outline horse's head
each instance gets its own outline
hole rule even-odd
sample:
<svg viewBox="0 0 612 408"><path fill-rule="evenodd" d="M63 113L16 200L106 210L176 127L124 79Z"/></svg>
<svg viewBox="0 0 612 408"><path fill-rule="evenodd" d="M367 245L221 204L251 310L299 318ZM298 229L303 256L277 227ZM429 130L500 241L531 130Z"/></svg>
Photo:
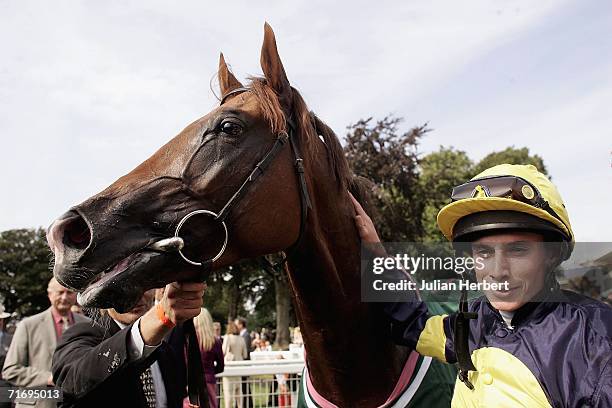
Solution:
<svg viewBox="0 0 612 408"><path fill-rule="evenodd" d="M295 168L295 155L307 135L321 145L313 126L314 116L309 114L299 94L290 86L277 51L274 35L267 23L260 59L265 78L254 78L246 88L231 74L221 54L218 75L223 98L219 107L191 124L144 162L101 192L69 210L52 224L48 232L48 242L55 255L54 275L62 284L81 292L81 301L87 306L126 309L135 303L145 290L178 280L201 279L201 267L186 262L177 251L180 247L185 257L197 263L215 258L214 268L230 265L240 259L280 251L291 246L300 235L301 203L301 188ZM196 210L207 210L217 215L200 213L186 219L180 230L181 239L168 241L183 218ZM261 171L253 169L269 152L274 152ZM292 128L297 135L292 135L297 146L291 146L286 139ZM223 252L225 237L230 237Z"/></svg>

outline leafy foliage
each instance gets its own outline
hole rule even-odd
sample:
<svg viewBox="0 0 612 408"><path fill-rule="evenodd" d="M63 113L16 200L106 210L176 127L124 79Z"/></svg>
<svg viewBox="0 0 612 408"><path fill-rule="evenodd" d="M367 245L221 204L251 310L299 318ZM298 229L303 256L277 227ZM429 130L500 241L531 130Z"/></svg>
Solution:
<svg viewBox="0 0 612 408"><path fill-rule="evenodd" d="M541 172L548 175L547 170L542 158L538 155L530 155L527 146L519 149L513 147L509 147L502 151L490 153L481 160L474 168L473 175L475 175L493 166L506 163L511 164L532 164Z"/></svg>
<svg viewBox="0 0 612 408"><path fill-rule="evenodd" d="M542 157L535 155L531 155L528 148L519 148L510 147L498 152L492 152L475 164L465 152L451 147L440 146L439 150L420 157L417 149L419 140L430 130L424 125L403 133L398 130L402 119L389 116L375 122L370 118L359 121L348 127L345 149L346 156L355 174L371 180L373 184L372 190L376 212L371 215L376 225L382 241L431 242L441 242L445 240L437 227L436 218L440 209L450 202L450 197L453 187L463 183L487 168L503 163L518 164L534 164L540 171L547 173Z"/></svg>
<svg viewBox="0 0 612 408"><path fill-rule="evenodd" d="M10 312L16 312L18 316L25 316L37 313L47 308L49 304L46 290L48 282L52 275L50 264L52 254L47 245L44 228L36 229L17 229L0 232L0 300L4 305L6 310Z"/></svg>
<svg viewBox="0 0 612 408"><path fill-rule="evenodd" d="M425 124L400 134L398 127L402 119L389 116L373 123L372 118L360 120L348 128L349 132L346 136L345 154L355 174L370 179L374 184L374 205L378 210L378 214L373 214L382 240L388 241L414 241L421 236L423 231L420 214L423 210L423 201L415 198L420 197L421 193L418 181L418 140L428 131Z"/></svg>
<svg viewBox="0 0 612 408"><path fill-rule="evenodd" d="M436 222L437 213L442 207L450 202L450 193L454 187L467 181L473 172L473 163L464 151L457 150L440 146L439 150L426 155L420 162L419 182L424 202L424 207L422 215L423 233L423 242L444 242L444 237L438 229Z"/></svg>

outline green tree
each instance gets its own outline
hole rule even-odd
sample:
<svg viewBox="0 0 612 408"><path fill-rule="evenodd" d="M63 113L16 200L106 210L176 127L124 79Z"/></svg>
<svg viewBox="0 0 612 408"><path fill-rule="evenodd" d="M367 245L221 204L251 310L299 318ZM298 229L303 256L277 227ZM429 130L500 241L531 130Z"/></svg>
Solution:
<svg viewBox="0 0 612 408"><path fill-rule="evenodd" d="M7 311L16 312L19 317L31 315L46 309L49 305L46 289L49 280L52 276L50 265L52 254L47 245L44 228L36 229L17 229L0 232L0 300L4 305Z"/></svg>
<svg viewBox="0 0 612 408"><path fill-rule="evenodd" d="M450 202L450 193L454 187L467 181L473 172L473 163L464 151L459 150L449 147L440 146L439 150L423 157L420 161L420 168L419 181L421 188L424 207L422 215L423 235L423 242L443 242L446 240L437 227L436 220L437 214L442 207Z"/></svg>
<svg viewBox="0 0 612 408"><path fill-rule="evenodd" d="M497 165L506 163L511 164L532 164L541 172L548 175L546 167L542 158L538 154L530 155L528 147L518 148L511 146L502 151L490 153L481 160L476 165L473 170L472 176L476 175L488 168Z"/></svg>
<svg viewBox="0 0 612 408"><path fill-rule="evenodd" d="M290 334L289 329L290 325L295 325L296 319L292 301L291 290L288 273L284 267L280 266L267 265L263 268L267 275L267 279L272 280L272 287L268 286L268 290L263 293L256 305L255 313L263 323L267 320L274 319L275 332L274 345L274 349L288 349L290 342ZM278 264L279 260L272 260L272 264Z"/></svg>
<svg viewBox="0 0 612 408"><path fill-rule="evenodd" d="M248 321L249 330L256 330L265 327L276 331L275 348L286 349L289 343L289 326L296 321L292 306L292 300L286 272L283 268L265 268L256 260L247 260L216 272L208 279L209 286L204 297L205 306L209 309L214 320L225 324L228 320L232 320L239 316L245 317Z"/></svg>
<svg viewBox="0 0 612 408"><path fill-rule="evenodd" d="M400 133L399 128L402 119L389 116L373 123L372 118L359 121L348 127L348 133L346 137L345 154L355 174L362 176L373 182L373 206L377 211L371 215L377 224L381 238L386 241L414 241L422 236L421 214L423 210L423 201L419 199L420 193L420 186L418 182L418 141L428 131L425 125L414 128L407 132Z"/></svg>
<svg viewBox="0 0 612 408"><path fill-rule="evenodd" d="M442 207L450 202L450 197L453 187L463 183L487 168L503 163L518 164L534 164L541 172L548 173L543 160L539 155L530 155L528 148L509 147L501 151L490 153L476 164L470 159L466 152L450 147L441 146L439 150L419 158L417 149L419 140L430 130L425 126L416 127L405 133L398 131L402 118L388 116L376 122L371 118L359 121L348 127L345 149L346 156L355 174L372 181L373 203L372 215L381 237L385 241L440 242L446 240L438 230L436 220L437 214Z"/></svg>
<svg viewBox="0 0 612 408"><path fill-rule="evenodd" d="M208 287L204 297L204 303L215 320L224 323L234 319L239 316L248 317L245 305L251 295L255 281L259 280L260 274L256 269L254 262L244 261L215 272L207 281Z"/></svg>

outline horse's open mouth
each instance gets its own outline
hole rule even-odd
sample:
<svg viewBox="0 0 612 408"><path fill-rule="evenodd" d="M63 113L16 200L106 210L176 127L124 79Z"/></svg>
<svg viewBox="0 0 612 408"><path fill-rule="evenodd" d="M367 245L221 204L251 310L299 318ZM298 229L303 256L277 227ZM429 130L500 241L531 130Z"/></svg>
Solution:
<svg viewBox="0 0 612 408"><path fill-rule="evenodd" d="M87 286L78 295L78 301L82 306L87 307L105 308L114 307L119 310L127 308L131 305L136 304L145 289L140 285L136 285L136 282L141 283L143 277L143 273L150 269L147 264L154 258L161 254L151 251L143 250L132 254L123 259L113 266L95 276Z"/></svg>

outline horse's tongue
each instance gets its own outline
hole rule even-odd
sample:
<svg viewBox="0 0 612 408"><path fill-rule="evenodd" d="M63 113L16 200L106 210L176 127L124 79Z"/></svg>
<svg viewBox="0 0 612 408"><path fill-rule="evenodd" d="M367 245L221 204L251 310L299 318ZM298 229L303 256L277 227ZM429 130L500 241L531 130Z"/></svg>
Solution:
<svg viewBox="0 0 612 408"><path fill-rule="evenodd" d="M78 293L77 298L78 303L86 307L88 302L92 297L92 296L101 289L103 285L111 279L115 277L127 269L130 263L135 256L135 253L118 262L112 269L108 270L102 274L100 278L91 282L82 292Z"/></svg>
<svg viewBox="0 0 612 408"><path fill-rule="evenodd" d="M119 273L126 269L128 265L130 260L131 260L132 256L125 258L121 261L110 271L109 270L109 274L112 274Z"/></svg>

